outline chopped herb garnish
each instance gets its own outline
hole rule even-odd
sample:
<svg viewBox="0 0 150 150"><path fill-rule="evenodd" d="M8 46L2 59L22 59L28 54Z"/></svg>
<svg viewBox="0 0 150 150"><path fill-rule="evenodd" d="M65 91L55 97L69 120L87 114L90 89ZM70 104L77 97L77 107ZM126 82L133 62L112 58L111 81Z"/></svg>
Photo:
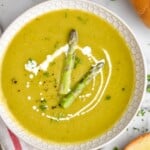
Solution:
<svg viewBox="0 0 150 150"><path fill-rule="evenodd" d="M146 91L147 89L147 93L148 91L150 94L150 84L148 84L147 87ZM147 81L150 82L150 74L148 74L147 77Z"/></svg>
<svg viewBox="0 0 150 150"><path fill-rule="evenodd" d="M144 110L145 109L142 109L138 111L137 116L144 116L145 112L146 113Z"/></svg>
<svg viewBox="0 0 150 150"><path fill-rule="evenodd" d="M49 64L51 65L55 65L57 63L54 61Z"/></svg>
<svg viewBox="0 0 150 150"><path fill-rule="evenodd" d="M150 83L150 74L147 75L147 79Z"/></svg>
<svg viewBox="0 0 150 150"><path fill-rule="evenodd" d="M17 84L18 81L14 78L12 78L11 81L13 84Z"/></svg>
<svg viewBox="0 0 150 150"><path fill-rule="evenodd" d="M46 110L48 107L48 106L44 104L40 104L42 105L39 105L39 109L42 111Z"/></svg>
<svg viewBox="0 0 150 150"><path fill-rule="evenodd" d="M57 87L57 81L55 77L54 80L54 87Z"/></svg>
<svg viewBox="0 0 150 150"><path fill-rule="evenodd" d="M68 13L66 12L65 11L64 17L67 18L68 17Z"/></svg>
<svg viewBox="0 0 150 150"><path fill-rule="evenodd" d="M44 99L39 101L43 104L47 103L46 99Z"/></svg>
<svg viewBox="0 0 150 150"><path fill-rule="evenodd" d="M47 104L47 100L45 99L41 99L36 101L39 103L39 108L41 111L45 111L48 107Z"/></svg>
<svg viewBox="0 0 150 150"><path fill-rule="evenodd" d="M147 92L149 92L150 94L150 84L148 84L147 87Z"/></svg>
<svg viewBox="0 0 150 150"><path fill-rule="evenodd" d="M59 47L60 43L58 41L54 44L54 48L57 49Z"/></svg>
<svg viewBox="0 0 150 150"><path fill-rule="evenodd" d="M52 115L57 119L49 119L52 121L59 122L60 119L65 117L66 115L61 112L60 113L54 114Z"/></svg>
<svg viewBox="0 0 150 150"><path fill-rule="evenodd" d="M108 100L112 99L111 98L110 94L109 96L108 94L105 99Z"/></svg>
<svg viewBox="0 0 150 150"><path fill-rule="evenodd" d="M47 86L46 88L45 86L44 91L47 92L48 90Z"/></svg>
<svg viewBox="0 0 150 150"><path fill-rule="evenodd" d="M57 108L57 106L53 106L50 108L55 109Z"/></svg>
<svg viewBox="0 0 150 150"><path fill-rule="evenodd" d="M77 65L81 63L81 59L77 56L75 56L74 69L78 66Z"/></svg>
<svg viewBox="0 0 150 150"><path fill-rule="evenodd" d="M88 20L87 18L84 18L80 16L77 16L77 19L84 24L86 24Z"/></svg>
<svg viewBox="0 0 150 150"><path fill-rule="evenodd" d="M65 114L61 113L59 113L57 117L58 119L66 117L65 116Z"/></svg>
<svg viewBox="0 0 150 150"><path fill-rule="evenodd" d="M122 91L125 91L125 88L122 88Z"/></svg>
<svg viewBox="0 0 150 150"><path fill-rule="evenodd" d="M113 150L119 150L119 148L118 147L114 147Z"/></svg>
<svg viewBox="0 0 150 150"><path fill-rule="evenodd" d="M43 37L42 40L49 41L50 39L50 37Z"/></svg>
<svg viewBox="0 0 150 150"><path fill-rule="evenodd" d="M32 62L32 60L34 59L30 58L27 60Z"/></svg>
<svg viewBox="0 0 150 150"><path fill-rule="evenodd" d="M140 130L139 128L133 127L133 130L137 131L141 131Z"/></svg>
<svg viewBox="0 0 150 150"><path fill-rule="evenodd" d="M45 72L42 74L46 77L49 77L50 76L49 72Z"/></svg>
<svg viewBox="0 0 150 150"><path fill-rule="evenodd" d="M41 19L38 17L34 19L37 21L39 21Z"/></svg>

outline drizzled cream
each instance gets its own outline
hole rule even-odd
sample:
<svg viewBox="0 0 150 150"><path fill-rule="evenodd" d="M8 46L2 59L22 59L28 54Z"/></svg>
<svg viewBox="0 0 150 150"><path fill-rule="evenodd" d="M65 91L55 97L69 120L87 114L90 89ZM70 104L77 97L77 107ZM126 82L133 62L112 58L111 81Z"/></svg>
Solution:
<svg viewBox="0 0 150 150"><path fill-rule="evenodd" d="M109 55L106 50L102 50L105 56L105 59L99 60L98 60L93 56L91 47L88 46L82 47L77 46L76 48L81 51L83 55L87 56L89 60L93 65L94 62L94 65L100 62L107 63L108 65L108 75L106 81L104 81L104 80L103 70L100 70L99 75L101 79L99 82L99 87L94 98L85 106L76 112L75 112L71 114L67 114L65 117L61 118L56 117L46 113L45 115L41 114L41 115L46 117L46 118L58 121L62 121L69 120L72 118L82 115L83 115L94 109L96 106L100 101L107 87L108 83L110 79L112 67L111 65L111 61ZM25 70L31 73L35 76L38 75L39 70L46 71L47 71L48 68L50 64L51 63L59 56L64 53L66 54L68 49L68 44L65 45L58 49L51 55L47 55L46 58L41 64L37 65L37 62L34 60L29 60L25 66ZM78 97L82 100L84 100L92 95L93 90L94 92L95 86L95 78L93 78L93 82L92 86L91 93L87 93L83 95L81 95ZM38 108L33 107L35 108L32 109L38 112L39 112Z"/></svg>
<svg viewBox="0 0 150 150"><path fill-rule="evenodd" d="M62 54L67 52L69 46L67 45L69 44L67 44L63 46L58 49L51 55L47 55L45 60L38 65L36 61L34 60L28 60L27 64L25 64L25 70L35 75L37 75L39 71L39 70L46 71L47 71L48 68L50 64L51 63L59 56ZM82 53L84 55L94 60L94 62L97 62L96 58L92 55L92 52L91 47L87 46L86 46L82 48L78 46L76 48L80 50ZM30 78L32 78L33 78L33 76L31 77L31 76L30 74Z"/></svg>
<svg viewBox="0 0 150 150"><path fill-rule="evenodd" d="M37 65L37 62L34 60L28 60L27 64L25 64L25 70L30 72L34 74L35 75L37 75L39 70L46 71L47 71L48 68L50 64L51 63L59 56L63 53L66 53L68 49L68 44L65 45L58 49L51 55L47 55L46 58L41 64Z"/></svg>

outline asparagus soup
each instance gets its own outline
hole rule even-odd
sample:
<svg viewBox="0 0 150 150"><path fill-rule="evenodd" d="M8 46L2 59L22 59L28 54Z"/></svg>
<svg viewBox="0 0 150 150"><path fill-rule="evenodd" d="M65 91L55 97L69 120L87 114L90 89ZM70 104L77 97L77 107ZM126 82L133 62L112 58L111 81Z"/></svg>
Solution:
<svg viewBox="0 0 150 150"><path fill-rule="evenodd" d="M126 43L119 33L108 23L99 17L84 11L65 9L54 11L34 19L31 22L24 26L22 30L18 32L9 45L3 61L1 75L1 87L5 98L5 102L13 115L14 120L18 122L24 129L40 138L44 139L51 142L64 143L74 143L87 141L101 135L112 127L120 118L127 107L131 97L134 86L134 67L130 51Z"/></svg>

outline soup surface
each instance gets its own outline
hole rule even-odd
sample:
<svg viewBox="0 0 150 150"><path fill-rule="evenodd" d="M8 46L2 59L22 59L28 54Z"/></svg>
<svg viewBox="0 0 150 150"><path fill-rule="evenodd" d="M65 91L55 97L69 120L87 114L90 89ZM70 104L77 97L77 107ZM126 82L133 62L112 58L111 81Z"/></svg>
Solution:
<svg viewBox="0 0 150 150"><path fill-rule="evenodd" d="M74 10L65 9L63 10L51 12L35 19L26 25L17 34L11 42L3 59L1 84L7 106L13 115L15 120L24 128L35 135L48 141L63 143L71 143L87 141L101 135L113 126L120 118L127 107L134 87L134 70L132 58L127 45L118 32L109 24L102 19L90 13ZM71 77L71 84L70 91L74 87L83 76L96 61L104 61L105 63L101 71L96 77L92 79L88 86L86 86L80 95L75 100L71 106L65 109L58 105L62 97L59 94L62 70L63 70L64 62L68 48L68 36L71 29L75 29L78 33L78 45L75 54L75 62Z"/></svg>

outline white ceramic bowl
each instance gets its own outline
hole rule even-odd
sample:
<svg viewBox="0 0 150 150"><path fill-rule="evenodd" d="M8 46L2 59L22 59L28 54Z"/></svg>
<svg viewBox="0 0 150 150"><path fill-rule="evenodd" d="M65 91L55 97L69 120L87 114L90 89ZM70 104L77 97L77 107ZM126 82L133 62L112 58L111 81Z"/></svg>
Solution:
<svg viewBox="0 0 150 150"><path fill-rule="evenodd" d="M40 4L32 8L26 12L13 22L8 28L2 36L0 40L0 48L1 56L3 56L8 45L12 39L21 28L30 21L38 16L51 11L66 8L74 9L78 9L88 11L101 17L107 21L115 27L121 34L124 38L130 48L133 58L135 66L136 75L136 79L135 88L132 99L130 102L129 106L124 114L120 120L114 125L112 129L111 129L103 135L97 138L87 142L79 144L70 145L64 146L66 145L52 144L48 143L45 141L31 134L30 134L17 123L13 121L7 110L5 105L1 101L0 106L0 114L4 121L11 130L18 136L28 143L43 150L77 150L81 149L83 150L99 148L109 142L120 134L125 129L136 113L141 103L143 95L145 90L146 80L146 74L144 61L142 53L138 44L133 34L127 25L119 18L111 12L103 7L95 3L85 0L52 0ZM0 94L0 98L2 97Z"/></svg>

